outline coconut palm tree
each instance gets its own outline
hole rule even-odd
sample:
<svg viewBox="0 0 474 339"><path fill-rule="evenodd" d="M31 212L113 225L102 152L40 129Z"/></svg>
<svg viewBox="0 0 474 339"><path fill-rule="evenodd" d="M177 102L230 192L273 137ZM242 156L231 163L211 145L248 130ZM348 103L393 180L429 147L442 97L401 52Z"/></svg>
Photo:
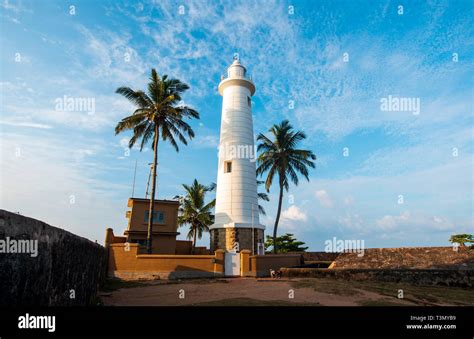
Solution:
<svg viewBox="0 0 474 339"><path fill-rule="evenodd" d="M194 136L194 132L190 126L183 120L186 118L192 119L193 118L199 119L199 113L195 110L187 106L180 104L182 94L190 87L178 79L170 78L166 75L159 77L155 69L152 69L151 74L146 93L140 90L136 91L128 87L121 87L116 90L116 93L121 94L137 107L132 114L122 119L115 128L115 135L132 129L133 135L128 143L131 149L140 138L140 152L149 141L152 141L152 149L154 153L154 158L152 166L152 182L150 204L148 218L147 252L151 253L152 246L153 214L155 195L157 166L158 162L158 145L160 137L164 141L169 142L179 153L178 140L187 146L187 138L192 139Z"/></svg>
<svg viewBox="0 0 474 339"><path fill-rule="evenodd" d="M267 193L263 192L258 192L258 200L269 201L269 197ZM259 204L258 205L259 213L263 215L266 215L266 212L263 206ZM257 180L257 186L264 184L264 181Z"/></svg>
<svg viewBox="0 0 474 339"><path fill-rule="evenodd" d="M216 186L213 182L210 186L201 185L195 178L191 186L184 184L182 185L186 192L184 196L177 196L174 198L179 198L181 203L180 206L178 220L178 225L181 226L189 225L189 231L187 235L187 239L193 239L193 244L192 251L194 254L197 239L201 239L203 233L209 231L209 226L213 224L214 220L214 216L211 212L215 205L215 199L206 204L205 199L206 193L214 191Z"/></svg>
<svg viewBox="0 0 474 339"><path fill-rule="evenodd" d="M279 124L273 125L269 130L273 138L273 141L261 133L257 138L258 143L257 151L260 153L257 160L257 175L261 177L264 173L268 172L265 182L265 187L268 193L273 182L274 177L278 175L279 193L279 199L276 218L273 231L273 243L277 245L277 229L281 212L284 190L288 191L290 181L298 186L298 173L302 175L309 181L308 172L308 167L313 168L315 167L314 161L316 158L312 151L308 150L297 149L297 144L306 138L305 132L299 131L295 131L288 120L284 120ZM273 246L273 252L277 254L277 246Z"/></svg>

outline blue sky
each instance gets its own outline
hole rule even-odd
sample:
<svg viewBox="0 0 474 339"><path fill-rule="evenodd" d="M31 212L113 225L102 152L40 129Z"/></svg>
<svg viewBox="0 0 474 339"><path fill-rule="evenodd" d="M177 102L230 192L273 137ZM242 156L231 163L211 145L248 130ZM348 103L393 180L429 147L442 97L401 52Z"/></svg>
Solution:
<svg viewBox="0 0 474 339"><path fill-rule="evenodd" d="M64 1L1 1L0 5L1 27L1 118L1 208L36 218L94 240L103 241L106 226L121 234L126 225L125 211L132 184L135 159L138 163L135 196L144 196L152 152L133 149L126 155L127 134L114 136L114 125L131 112L132 106L113 91L122 85L144 90L151 67L188 83L191 88L184 96L184 102L200 111L201 120L191 122L197 137L177 153L167 145L160 145L158 176L158 198L170 198L182 192L181 184L197 179L203 183L216 182L221 103L216 85L237 52L258 87L253 100L254 128L256 135L285 118L309 136L302 146L318 154L317 168L311 172L310 182L291 187L284 200L280 233L291 232L308 244L311 250L323 250L326 239L361 239L369 247L424 246L446 245L452 233L474 232L473 197L473 144L474 14L472 1L194 1L190 2L168 1L135 2L109 1L75 1L73 9ZM61 111L55 108L55 99L65 97L95 99L95 113ZM419 99L420 113L381 110L381 99L389 96ZM276 211L277 190L273 187L262 222L270 235ZM208 246L207 234L200 243ZM184 15L179 13L179 5L184 5Z"/></svg>

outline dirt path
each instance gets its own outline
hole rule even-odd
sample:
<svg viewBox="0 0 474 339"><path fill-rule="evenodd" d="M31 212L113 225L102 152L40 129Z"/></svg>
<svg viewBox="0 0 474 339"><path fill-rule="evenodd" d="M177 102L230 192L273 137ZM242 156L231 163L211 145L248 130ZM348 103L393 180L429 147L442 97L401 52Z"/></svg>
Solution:
<svg viewBox="0 0 474 339"><path fill-rule="evenodd" d="M139 287L122 288L109 293L102 293L101 298L104 305L117 306L168 306L191 305L239 305L287 305L312 306L316 305L327 306L357 306L365 303L378 302L399 305L413 305L412 302L390 298L384 295L372 291L348 289L346 293L339 291L325 291L323 286L321 292L312 286L298 285L299 279L282 280L245 278L236 278L234 279L198 280L175 282L156 282L145 284Z"/></svg>

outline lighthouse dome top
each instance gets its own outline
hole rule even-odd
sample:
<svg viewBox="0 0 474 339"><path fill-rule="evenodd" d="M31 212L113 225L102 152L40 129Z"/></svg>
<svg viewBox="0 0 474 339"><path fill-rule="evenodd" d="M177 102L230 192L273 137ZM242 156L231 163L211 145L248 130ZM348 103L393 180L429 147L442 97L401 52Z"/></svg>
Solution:
<svg viewBox="0 0 474 339"><path fill-rule="evenodd" d="M251 95L253 95L255 91L255 87L250 76L247 73L247 69L242 65L238 59L234 59L232 63L228 68L226 73L221 76L221 81L219 85L219 91L221 95L224 88L230 85L239 85L247 87L250 91Z"/></svg>
<svg viewBox="0 0 474 339"><path fill-rule="evenodd" d="M246 68L242 65L238 59L234 59L233 63L229 66L228 70L232 69L233 68L240 68L244 70L244 74L246 72Z"/></svg>

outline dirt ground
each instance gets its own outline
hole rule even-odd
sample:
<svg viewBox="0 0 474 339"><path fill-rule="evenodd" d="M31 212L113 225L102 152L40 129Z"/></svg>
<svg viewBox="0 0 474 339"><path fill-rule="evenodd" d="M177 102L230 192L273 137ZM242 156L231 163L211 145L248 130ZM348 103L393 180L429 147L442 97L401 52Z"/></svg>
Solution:
<svg viewBox="0 0 474 339"><path fill-rule="evenodd" d="M357 306L450 305L474 305L474 297L471 290L449 287L426 287L403 285L392 283L345 281L329 279L304 278L282 279L229 278L231 279L200 279L169 281L137 282L109 281L105 289L100 295L102 304L108 306L210 306L335 306ZM404 298L399 298L401 290Z"/></svg>

